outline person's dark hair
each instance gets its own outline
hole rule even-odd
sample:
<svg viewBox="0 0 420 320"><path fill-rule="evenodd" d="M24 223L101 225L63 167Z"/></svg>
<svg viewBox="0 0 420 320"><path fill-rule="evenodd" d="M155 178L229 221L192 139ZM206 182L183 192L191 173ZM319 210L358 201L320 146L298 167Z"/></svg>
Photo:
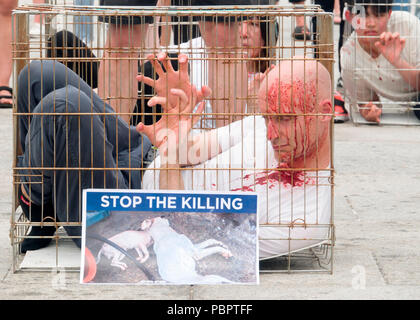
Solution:
<svg viewBox="0 0 420 320"><path fill-rule="evenodd" d="M263 47L261 51L260 57L265 58L270 58L270 51L269 47L274 46L277 41L278 37L279 30L278 24L275 20L275 17L265 16L259 18L260 20L260 24L261 36L263 40ZM260 60L262 61L257 61L258 65L258 71L263 72L268 68L270 64L270 60ZM272 37L272 33L274 33L274 43L268 43ZM274 26L274 28L271 27Z"/></svg>
<svg viewBox="0 0 420 320"><path fill-rule="evenodd" d="M363 6L366 11L370 6L372 12L375 16L379 16L380 15L385 14L391 11L393 3L393 0L345 0L345 2L349 10L353 13L358 13L354 11L357 10L357 6Z"/></svg>
<svg viewBox="0 0 420 320"><path fill-rule="evenodd" d="M50 37L47 42L47 58L53 58L65 65L79 75L87 84L93 88L97 88L97 83L99 63L97 61L96 57L88 46L72 32L66 30L62 30ZM70 58L85 58L80 60L78 59L67 59Z"/></svg>

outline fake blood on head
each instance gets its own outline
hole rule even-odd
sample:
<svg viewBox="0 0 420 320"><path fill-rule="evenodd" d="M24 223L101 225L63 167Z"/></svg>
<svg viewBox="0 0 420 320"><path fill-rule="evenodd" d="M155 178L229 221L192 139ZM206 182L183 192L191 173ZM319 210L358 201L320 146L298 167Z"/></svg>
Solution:
<svg viewBox="0 0 420 320"><path fill-rule="evenodd" d="M267 92L267 103L269 108L269 112L276 113L289 113L293 114L299 112L313 112L317 96L316 84L312 80L305 83L301 80L294 80L292 84L275 79Z"/></svg>
<svg viewBox="0 0 420 320"><path fill-rule="evenodd" d="M290 113L290 114L314 112L317 96L317 89L315 83L311 81L305 83L300 80L294 80L292 84L275 79L267 92L267 102L268 108L267 113ZM263 171L258 173L245 175L243 179L243 187L233 189L230 191L255 191L255 185L267 185L271 189L280 183L286 186L290 186L294 187L301 186L309 181L305 180L304 172L295 170L286 170L290 167L285 163L281 163L274 169ZM309 134L308 128L312 117L305 116L305 128L306 142L304 136L298 134L298 125L295 116L294 127L294 135L295 140L299 138L303 141L295 141L295 146L304 146L308 144ZM270 121L267 131L268 137L279 137L279 131ZM252 178L253 184L247 184L247 183ZM285 170L275 170L277 169L287 169Z"/></svg>

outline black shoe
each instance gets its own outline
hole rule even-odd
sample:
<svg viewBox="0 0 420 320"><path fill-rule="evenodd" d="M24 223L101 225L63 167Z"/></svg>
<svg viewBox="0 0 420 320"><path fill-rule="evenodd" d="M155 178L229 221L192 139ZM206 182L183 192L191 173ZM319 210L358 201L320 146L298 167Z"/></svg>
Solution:
<svg viewBox="0 0 420 320"><path fill-rule="evenodd" d="M297 26L294 31L293 34L293 38L294 36L295 40L311 40L311 35L310 33L305 27L301 26Z"/></svg>
<svg viewBox="0 0 420 320"><path fill-rule="evenodd" d="M18 191L18 196L19 202L23 212L27 219L30 219L31 222L41 222L41 218L45 222L49 222L53 221L54 212L52 204L44 204L43 209L43 215L42 212L42 207L31 202L24 196L21 190L21 186L19 184ZM27 236L35 237L37 238L25 238L21 244L21 248L20 249L21 253L25 253L29 250L35 250L43 248L49 245L52 239L53 238L42 238L47 236L53 236L56 231L56 227L52 226L31 226L31 230Z"/></svg>
<svg viewBox="0 0 420 320"><path fill-rule="evenodd" d="M336 87L336 91L338 91L343 97L345 94L345 93L342 77L340 76L337 81Z"/></svg>

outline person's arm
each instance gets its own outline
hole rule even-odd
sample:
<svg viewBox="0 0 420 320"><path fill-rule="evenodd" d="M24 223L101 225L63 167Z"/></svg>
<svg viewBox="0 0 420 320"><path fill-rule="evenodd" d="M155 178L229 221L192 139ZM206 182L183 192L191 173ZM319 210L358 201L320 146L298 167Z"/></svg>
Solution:
<svg viewBox="0 0 420 320"><path fill-rule="evenodd" d="M104 47L104 53L98 71L98 94L104 101L108 102L115 111L125 121L130 124L131 115L136 103L138 92L137 82L135 77L138 73L138 64L139 52L134 48L144 47L144 42L147 29L147 24L121 25L117 25L110 23L106 43Z"/></svg>
<svg viewBox="0 0 420 320"><path fill-rule="evenodd" d="M370 122L374 122L379 123L380 121L381 116L382 112L382 106L380 102L380 100L378 96L375 92L371 91L370 94L370 99L366 99L365 102L366 100L370 101L366 104L358 104L360 114L362 115L364 119Z"/></svg>
<svg viewBox="0 0 420 320"><path fill-rule="evenodd" d="M420 70L402 58L402 52L405 46L406 40L402 38L400 38L400 34L397 32L393 33L389 32L385 32L380 35L380 39L375 43L376 47L380 50L381 54L392 64L401 75L406 83L408 83L412 88L416 90L420 90Z"/></svg>
<svg viewBox="0 0 420 320"><path fill-rule="evenodd" d="M157 56L153 54L148 55L147 58L153 66L154 70L160 78L156 80L142 75L137 75L136 79L154 88L157 96L162 97L167 97L168 101L165 112L177 106L178 98L173 95L168 94L171 89L182 89L187 95L187 99L189 100L193 91L197 94L197 98L196 103L199 103L212 94L210 87L204 86L198 90L190 83L188 72L188 58L186 54L181 54L178 56L179 70L175 71L166 53L161 51ZM191 105L187 104L183 108L189 107ZM163 70L162 66L165 68L166 72Z"/></svg>
<svg viewBox="0 0 420 320"><path fill-rule="evenodd" d="M161 29L160 46L162 47L166 47L170 45L171 34L172 32L171 22L171 18L169 15L165 15L160 17L161 23ZM158 6L170 6L171 4L171 0L158 0L157 5Z"/></svg>
<svg viewBox="0 0 420 320"><path fill-rule="evenodd" d="M159 121L151 125L146 126L142 123L137 124L137 131L146 135L159 150L161 159L161 166L159 182L161 189L182 189L184 185L182 180L181 167L185 161L185 152L188 153L189 135L192 128L199 119L205 104L203 99L211 93L210 88L198 90L190 83L188 73L188 58L184 55L179 55L179 71L175 71L165 54L159 54L158 58L165 68L166 72L162 70L162 66L153 58L149 58L159 76L157 82L151 79L140 75L138 79L154 87L158 95L155 96L149 100L148 105L153 106L159 104L162 106L163 114ZM199 104L195 112L198 116L193 114L194 108Z"/></svg>
<svg viewBox="0 0 420 320"><path fill-rule="evenodd" d="M182 176L182 172L181 168L179 164L175 164L171 165L167 164L166 165L162 164L160 169L159 184L160 189L165 190L183 190L185 189L183 180Z"/></svg>
<svg viewBox="0 0 420 320"><path fill-rule="evenodd" d="M344 46L341 51L341 56L342 66L341 75L343 80L343 84L347 94L352 104L357 104L360 113L365 120L380 123L380 118L382 111L379 98L375 92L361 79L355 75L355 68L353 64L353 60L352 51L350 51ZM359 101L368 101L368 103L361 104Z"/></svg>
<svg viewBox="0 0 420 320"><path fill-rule="evenodd" d="M199 116L192 116L185 114L192 112L195 106L196 96L193 92L190 98L193 103L190 102L185 92L179 89L171 89L170 94L179 98L179 108L170 110L170 114L161 118L159 122L164 121L166 126L163 130L167 132L161 142L158 146L161 157L161 163L159 181L160 189L175 190L184 190L184 185L181 168L183 160L183 152L188 151L189 134L195 123L199 120ZM197 108L196 113L201 114L204 109L204 101ZM178 110L184 109L183 113ZM157 136L161 133L157 131ZM191 105L188 108L187 104Z"/></svg>
<svg viewBox="0 0 420 320"><path fill-rule="evenodd" d="M416 68L411 65L406 61L402 59L398 60L400 61L395 62L394 66L398 69L398 71L406 82L414 89L418 91L420 91L420 69Z"/></svg>
<svg viewBox="0 0 420 320"><path fill-rule="evenodd" d="M359 111L360 113L367 121L380 123L380 117L382 113L382 109L380 104L376 104L371 101L367 104L361 105L359 105Z"/></svg>
<svg viewBox="0 0 420 320"><path fill-rule="evenodd" d="M154 87L157 95L151 99L147 104L151 107L158 104L162 105L164 113L179 109L180 114L187 111L191 113L196 104L202 102L204 98L210 96L212 90L208 87L204 86L198 91L190 82L188 74L188 57L182 54L178 56L179 66L179 71L175 71L165 53L159 53L156 60L154 55L147 57L160 77L157 81L139 74L137 79L150 86ZM180 162L180 166L185 166L196 165L214 157L239 142L242 136L232 135L231 132L239 132L246 130L247 122L237 121L227 126L193 135L192 139L188 139L181 147L181 153L184 155ZM137 130L146 134L155 146L158 146L162 140L158 132L164 133L163 128L168 128L168 124L163 120L151 126L138 125ZM168 93L173 89L180 89L187 94L187 101L179 106L179 97L173 94ZM182 126L175 130L187 131ZM164 72L160 63L164 66L167 72ZM195 101L192 106L191 97Z"/></svg>
<svg viewBox="0 0 420 320"><path fill-rule="evenodd" d="M159 146L160 159L161 163L159 173L159 188L169 190L184 190L184 185L181 167L179 159L179 143L183 143L183 141L179 141L173 145L171 145L175 148L171 148L170 144L174 142L167 139Z"/></svg>
<svg viewBox="0 0 420 320"><path fill-rule="evenodd" d="M192 136L192 138L188 144L188 159L187 166L197 165L209 160L242 142L244 137L255 124L253 116L249 116L241 120L238 120L222 127L206 131Z"/></svg>
<svg viewBox="0 0 420 320"><path fill-rule="evenodd" d="M153 97L147 104L151 107L160 103L165 113L173 109L180 108L179 112L184 112L188 109L192 114L190 98L196 93L195 104L200 103L206 97L210 96L211 92L210 87L204 86L198 91L190 82L188 72L188 57L184 54L178 55L179 66L179 70L175 71L166 54L167 53L159 53L156 59L154 55L149 55L148 58L159 76L159 80L155 80L142 75L137 76L138 81L141 81L155 89L157 96ZM205 161L221 152L218 146L218 136L217 131L211 130L203 133L194 135L193 139L189 139L183 147L186 150L191 150L195 152L185 152L186 155L192 155L183 158L181 162L182 166L197 164ZM156 141L157 132L167 125L162 122L160 122L155 125L145 127L141 124L138 129L149 131L144 133L151 139L152 143L156 146L159 141ZM171 89L180 89L187 94L187 103L179 105L179 97L169 93ZM162 64L166 71L163 71ZM180 129L185 130L185 128Z"/></svg>
<svg viewBox="0 0 420 320"><path fill-rule="evenodd" d="M148 28L146 44L148 48L155 48L166 47L170 45L171 33L172 28L171 27L171 19L169 15L165 15L161 16L156 16L155 19L154 24L150 24ZM171 4L171 0L158 0L155 7L170 6ZM159 26L161 31L161 35L159 38Z"/></svg>

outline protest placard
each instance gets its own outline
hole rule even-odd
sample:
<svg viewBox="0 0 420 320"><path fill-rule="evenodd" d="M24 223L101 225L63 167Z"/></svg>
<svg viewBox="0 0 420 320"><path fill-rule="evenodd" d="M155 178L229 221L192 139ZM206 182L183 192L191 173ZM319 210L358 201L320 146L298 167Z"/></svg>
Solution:
<svg viewBox="0 0 420 320"><path fill-rule="evenodd" d="M202 192L163 190L154 191L146 190L110 190L86 189L83 195L83 217L81 271L80 283L92 283L121 284L125 283L146 284L258 284L258 234L257 197L256 193L232 192Z"/></svg>

